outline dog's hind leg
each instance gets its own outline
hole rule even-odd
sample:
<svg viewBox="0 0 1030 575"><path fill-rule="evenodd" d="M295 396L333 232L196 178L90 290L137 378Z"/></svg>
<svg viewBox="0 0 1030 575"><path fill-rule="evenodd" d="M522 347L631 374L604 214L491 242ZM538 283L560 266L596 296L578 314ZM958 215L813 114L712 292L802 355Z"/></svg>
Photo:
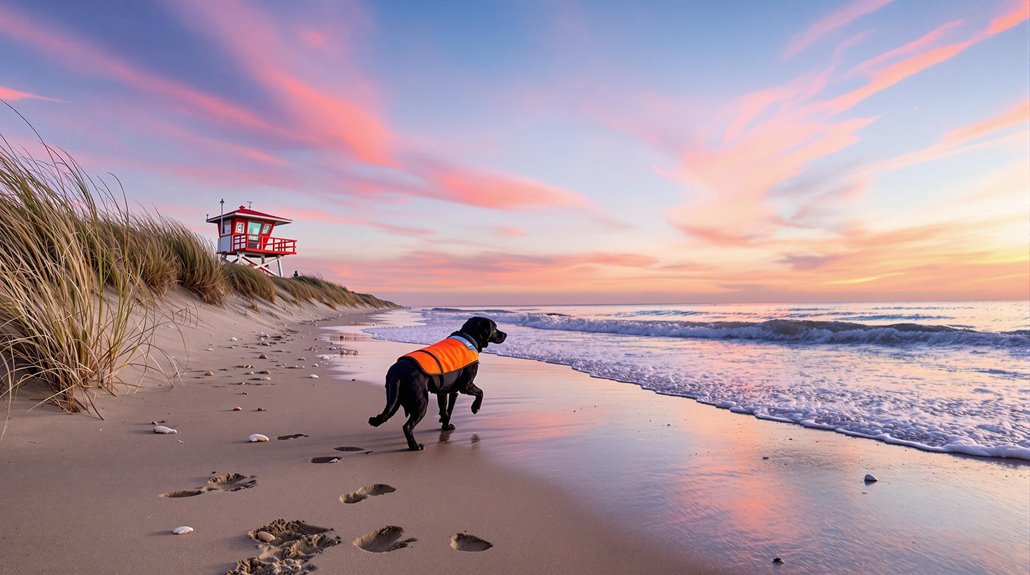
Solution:
<svg viewBox="0 0 1030 575"><path fill-rule="evenodd" d="M402 429L408 444L409 450L416 451L424 449L423 445L416 442L413 435L413 429L423 418L427 410L428 404L428 390L423 390L418 399L412 407L407 420L402 427Z"/></svg>
<svg viewBox="0 0 1030 575"><path fill-rule="evenodd" d="M382 413L378 415L370 417L368 421L370 425L377 427L388 420L396 413L400 406L399 396L400 394L400 377L396 370L396 364L387 371L385 388L387 399L386 405Z"/></svg>
<svg viewBox="0 0 1030 575"><path fill-rule="evenodd" d="M447 394L437 394L440 418L441 429L447 431L454 430L455 426L449 422L457 397L457 392L452 392Z"/></svg>

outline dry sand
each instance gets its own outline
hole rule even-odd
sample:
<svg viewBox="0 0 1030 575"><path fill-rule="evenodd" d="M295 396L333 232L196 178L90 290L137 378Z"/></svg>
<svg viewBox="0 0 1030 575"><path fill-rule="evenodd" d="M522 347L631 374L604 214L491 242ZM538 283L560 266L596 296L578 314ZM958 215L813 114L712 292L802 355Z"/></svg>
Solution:
<svg viewBox="0 0 1030 575"><path fill-rule="evenodd" d="M53 573L153 574L226 573L250 557L260 560L240 565L238 572L293 572L314 567L325 573L698 573L687 555L669 552L580 505L566 490L492 460L471 436L472 422L463 418L462 442L438 442L433 418L427 417L417 430L427 449L416 454L405 450L398 416L377 430L368 426L367 417L382 410L382 376L395 354L390 344L361 343L360 354L342 356L325 341L325 333L312 321L284 324L285 315L268 306L259 314L238 305L222 309L199 307L190 326L163 329L159 344L170 355L161 361L183 367L174 385L151 371L138 391L98 401L104 420L88 414L63 415L47 405L26 411L38 397L24 391L16 401L0 451L0 574ZM346 314L332 321L343 325L368 320L364 314ZM177 434L154 434L154 422L176 429ZM324 308L306 310L307 319L334 312ZM249 443L251 434L264 434L269 442ZM193 527L191 534L172 534L180 526ZM322 354L335 354L334 363L319 359ZM343 367L334 374L329 362Z"/></svg>

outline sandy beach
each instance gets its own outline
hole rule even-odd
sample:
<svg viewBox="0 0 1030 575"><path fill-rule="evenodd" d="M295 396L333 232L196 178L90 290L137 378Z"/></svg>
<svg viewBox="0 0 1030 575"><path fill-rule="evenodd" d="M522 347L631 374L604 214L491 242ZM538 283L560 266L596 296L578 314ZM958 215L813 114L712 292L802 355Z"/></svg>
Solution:
<svg viewBox="0 0 1030 575"><path fill-rule="evenodd" d="M367 425L367 416L381 410L384 397L380 380L395 346L364 342L346 346L358 354L344 355L326 341L330 334L311 321L287 325L271 316L205 308L198 323L166 335L162 344L183 362L182 340L188 341L189 363L174 386L152 372L137 392L99 400L103 420L87 414L65 415L46 405L25 412L34 403L26 392L16 401L0 451L0 475L3 479L0 573L224 573L268 549L247 534L280 519L333 530L325 538L337 542L302 567L329 573L494 573L701 572L686 558L606 523L562 489L492 460L474 438L475 427L468 421L452 434L452 443L436 443L439 434L428 417L418 429L428 446L423 453L405 451L398 417L376 430ZM378 484L393 490L352 503L343 503L347 495ZM330 323L344 325L368 321L368 313L342 314ZM268 573L291 572L287 562L269 561ZM154 434L154 422L176 429L176 434ZM365 551L353 543L367 534L366 546L390 552ZM248 443L250 434L266 434L268 443ZM194 528L187 536L171 534L180 525ZM318 359L325 354L337 355L333 362Z"/></svg>
<svg viewBox="0 0 1030 575"><path fill-rule="evenodd" d="M320 307L292 315L200 306L196 323L162 334L159 344L184 367L175 384L151 372L138 391L99 400L103 420L87 414L63 415L47 405L25 412L35 401L24 391L13 405L5 437L0 444L1 573L291 573L314 568L325 573L1025 573L1030 565L1027 543L1030 467L1012 462L936 454L741 416L681 398L660 396L631 385L592 378L560 366L484 354L477 382L487 393L481 413L471 415L467 396L459 399L452 432L442 433L429 415L415 431L426 450L406 452L398 416L376 429L365 421L383 407L382 379L388 365L413 346L371 340L354 325L383 320L380 312L342 314ZM291 531L308 538L289 553ZM155 423L176 429L176 434L154 434ZM264 434L270 441L250 444L251 434ZM186 535L171 533L181 525L194 528ZM865 473L875 473L878 483L864 483Z"/></svg>

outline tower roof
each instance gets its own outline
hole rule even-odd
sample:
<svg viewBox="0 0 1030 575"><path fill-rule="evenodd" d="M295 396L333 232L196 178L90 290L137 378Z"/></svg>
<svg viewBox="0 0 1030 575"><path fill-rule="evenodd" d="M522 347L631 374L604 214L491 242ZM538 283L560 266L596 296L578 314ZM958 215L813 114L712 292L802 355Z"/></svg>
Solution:
<svg viewBox="0 0 1030 575"><path fill-rule="evenodd" d="M231 212L210 217L206 221L210 223L219 222L234 215L244 216L250 219L269 221L278 224L285 224L292 223L292 220L278 216L257 211L240 206L239 208Z"/></svg>

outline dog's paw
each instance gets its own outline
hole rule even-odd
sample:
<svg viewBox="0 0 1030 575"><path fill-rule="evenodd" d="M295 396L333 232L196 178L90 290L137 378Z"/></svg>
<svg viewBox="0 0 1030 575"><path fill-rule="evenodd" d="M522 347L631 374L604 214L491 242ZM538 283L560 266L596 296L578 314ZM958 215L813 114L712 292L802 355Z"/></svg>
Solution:
<svg viewBox="0 0 1030 575"><path fill-rule="evenodd" d="M455 430L455 426L452 424L448 423L441 426L441 429L445 431L451 431Z"/></svg>
<svg viewBox="0 0 1030 575"><path fill-rule="evenodd" d="M420 451L424 450L424 445L422 444L417 444L417 446L409 446L409 450L414 451Z"/></svg>
<svg viewBox="0 0 1030 575"><path fill-rule="evenodd" d="M380 416L371 416L373 417L369 417L368 422L371 426L376 427L380 426L383 422Z"/></svg>

